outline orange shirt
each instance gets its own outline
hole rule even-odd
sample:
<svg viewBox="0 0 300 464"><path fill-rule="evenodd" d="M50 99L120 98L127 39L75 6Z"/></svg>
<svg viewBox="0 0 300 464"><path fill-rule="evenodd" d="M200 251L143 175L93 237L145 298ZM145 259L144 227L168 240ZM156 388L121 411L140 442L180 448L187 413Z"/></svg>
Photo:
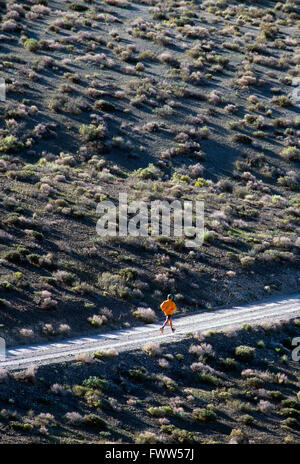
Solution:
<svg viewBox="0 0 300 464"><path fill-rule="evenodd" d="M178 310L175 304L172 299L166 299L160 306L161 310L166 314L164 315L172 315L174 311Z"/></svg>

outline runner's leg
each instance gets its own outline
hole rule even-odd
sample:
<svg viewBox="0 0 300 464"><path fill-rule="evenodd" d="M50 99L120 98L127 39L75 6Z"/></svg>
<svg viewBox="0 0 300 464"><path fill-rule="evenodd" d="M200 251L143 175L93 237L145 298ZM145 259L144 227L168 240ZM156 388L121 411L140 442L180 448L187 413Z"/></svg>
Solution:
<svg viewBox="0 0 300 464"><path fill-rule="evenodd" d="M168 316L166 316L166 319L162 327L163 328L167 325L168 321Z"/></svg>

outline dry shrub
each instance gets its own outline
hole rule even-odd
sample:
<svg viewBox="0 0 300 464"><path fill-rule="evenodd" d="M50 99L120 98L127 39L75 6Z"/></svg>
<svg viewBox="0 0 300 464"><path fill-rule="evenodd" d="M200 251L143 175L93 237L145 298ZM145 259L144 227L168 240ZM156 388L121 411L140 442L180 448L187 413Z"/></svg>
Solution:
<svg viewBox="0 0 300 464"><path fill-rule="evenodd" d="M215 357L215 354L211 345L206 343L202 343L199 345L191 345L189 349L189 353L193 354L199 357L200 358L208 356L211 357Z"/></svg>
<svg viewBox="0 0 300 464"><path fill-rule="evenodd" d="M65 335L70 333L71 329L71 327L67 324L59 324L57 331L57 333Z"/></svg>
<svg viewBox="0 0 300 464"><path fill-rule="evenodd" d="M256 77L250 74L245 74L247 75L244 75L237 80L237 83L241 86L246 86L255 85L257 80L256 81Z"/></svg>
<svg viewBox="0 0 300 464"><path fill-rule="evenodd" d="M52 324L48 323L47 323L43 325L42 330L43 335L50 336L54 336L55 334L55 330Z"/></svg>
<svg viewBox="0 0 300 464"><path fill-rule="evenodd" d="M271 413L274 411L275 407L272 403L266 400L260 400L258 404L258 407L260 411L266 414Z"/></svg>
<svg viewBox="0 0 300 464"><path fill-rule="evenodd" d="M135 444L154 444L159 442L159 438L154 433L145 431L145 432L138 433L135 438Z"/></svg>
<svg viewBox="0 0 300 464"><path fill-rule="evenodd" d="M154 356L153 357L161 355L162 350L160 345L153 342L148 342L150 343L145 344L142 349L144 352L150 356Z"/></svg>
<svg viewBox="0 0 300 464"><path fill-rule="evenodd" d="M118 352L116 349L112 348L110 349L93 352L93 358L98 359L107 359L115 357L117 357L119 353Z"/></svg>
<svg viewBox="0 0 300 464"><path fill-rule="evenodd" d="M93 326L93 327L98 328L102 326L107 324L108 320L106 316L104 315L93 315L93 316L88 318L89 323Z"/></svg>
<svg viewBox="0 0 300 464"><path fill-rule="evenodd" d="M83 424L84 420L82 415L76 412L67 412L64 417L66 421L68 424L78 426Z"/></svg>
<svg viewBox="0 0 300 464"><path fill-rule="evenodd" d="M174 287L175 283L175 279L171 278L165 273L160 273L155 276L155 281L157 282L159 286L165 289L171 289Z"/></svg>
<svg viewBox="0 0 300 464"><path fill-rule="evenodd" d="M52 414L48 413L41 413L36 416L34 416L32 411L31 416L33 416L26 419L26 423L28 423L32 425L37 427L41 427L43 432L43 430L47 432L47 429L45 428L47 425L54 426L56 423L55 417Z"/></svg>
<svg viewBox="0 0 300 464"><path fill-rule="evenodd" d="M40 305L41 309L48 310L53 310L57 309L58 302L55 300L51 298L45 298L41 303Z"/></svg>
<svg viewBox="0 0 300 464"><path fill-rule="evenodd" d="M138 319L146 323L153 323L157 318L155 312L150 308L139 307L138 309L133 312L133 315Z"/></svg>
<svg viewBox="0 0 300 464"><path fill-rule="evenodd" d="M94 363L94 360L92 356L88 353L80 353L75 356L75 360L84 364L90 364Z"/></svg>
<svg viewBox="0 0 300 464"><path fill-rule="evenodd" d="M21 329L20 329L19 333L22 337L26 338L30 338L29 339L34 337L34 333L32 329L29 329L23 328Z"/></svg>
<svg viewBox="0 0 300 464"><path fill-rule="evenodd" d="M0 371L0 384L3 383L7 382L8 378L8 371L5 369L1 368Z"/></svg>
<svg viewBox="0 0 300 464"><path fill-rule="evenodd" d="M62 385L57 383L56 383L52 385L50 389L51 392L57 395L62 396L66 394L68 390Z"/></svg>
<svg viewBox="0 0 300 464"><path fill-rule="evenodd" d="M158 360L158 363L161 368L166 369L170 368L170 364L167 359L163 358L162 358Z"/></svg>
<svg viewBox="0 0 300 464"><path fill-rule="evenodd" d="M14 378L19 382L31 384L35 384L36 380L36 368L33 366L29 366L27 369L13 374Z"/></svg>

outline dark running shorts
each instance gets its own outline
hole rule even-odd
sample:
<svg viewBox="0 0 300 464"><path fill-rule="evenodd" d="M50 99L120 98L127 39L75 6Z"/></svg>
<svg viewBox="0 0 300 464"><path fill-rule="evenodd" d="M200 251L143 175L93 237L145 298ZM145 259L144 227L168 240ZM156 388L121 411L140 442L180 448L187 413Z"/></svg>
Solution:
<svg viewBox="0 0 300 464"><path fill-rule="evenodd" d="M171 320L172 319L172 315L166 315L166 318L167 320Z"/></svg>

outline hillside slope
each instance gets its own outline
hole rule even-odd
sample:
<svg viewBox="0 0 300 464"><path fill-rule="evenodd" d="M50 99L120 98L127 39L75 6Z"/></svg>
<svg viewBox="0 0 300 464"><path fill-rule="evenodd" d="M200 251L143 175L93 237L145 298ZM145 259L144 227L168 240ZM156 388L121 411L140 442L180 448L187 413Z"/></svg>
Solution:
<svg viewBox="0 0 300 464"><path fill-rule="evenodd" d="M264 323L259 327L247 325L242 329L225 333L194 333L180 341L169 343L145 343L142 350L117 354L116 350L97 352L92 356L81 356L76 362L57 364L8 373L4 370L0 370L0 443L62 443L66 444L95 443L160 443L190 444L241 443L287 443L299 443L300 394L299 389L300 372L299 363L291 360L292 338L299 335L299 319L287 324Z"/></svg>
<svg viewBox="0 0 300 464"><path fill-rule="evenodd" d="M171 290L183 312L243 302L299 289L299 107L295 91L299 77L299 15L296 2L200 1L108 0L102 1L8 1L2 4L0 30L0 77L6 80L6 102L0 102L0 332L9 345L85 333L107 323L112 328L135 324L137 308L150 307L160 315L159 304ZM181 239L145 238L101 238L96 235L97 205L103 199L117 200L120 192L127 192L130 200L205 200L205 239L203 247L189 251Z"/></svg>
<svg viewBox="0 0 300 464"><path fill-rule="evenodd" d="M0 358L0 367L11 370L25 368L29 366L35 367L60 361L69 361L77 357L93 352L116 350L120 352L129 351L140 348L147 342L160 343L170 343L170 337L173 343L196 330L200 332L225 330L258 324L287 322L300 316L300 293L282 298L273 298L253 304L230 308L226 308L213 312L204 312L181 317L177 313L174 321L177 333L172 333L170 327L166 327L162 335L159 330L161 323L151 324L146 326L110 331L99 331L93 336L73 338L69 338L56 342L48 342L38 345L15 346L7 349L4 359Z"/></svg>

